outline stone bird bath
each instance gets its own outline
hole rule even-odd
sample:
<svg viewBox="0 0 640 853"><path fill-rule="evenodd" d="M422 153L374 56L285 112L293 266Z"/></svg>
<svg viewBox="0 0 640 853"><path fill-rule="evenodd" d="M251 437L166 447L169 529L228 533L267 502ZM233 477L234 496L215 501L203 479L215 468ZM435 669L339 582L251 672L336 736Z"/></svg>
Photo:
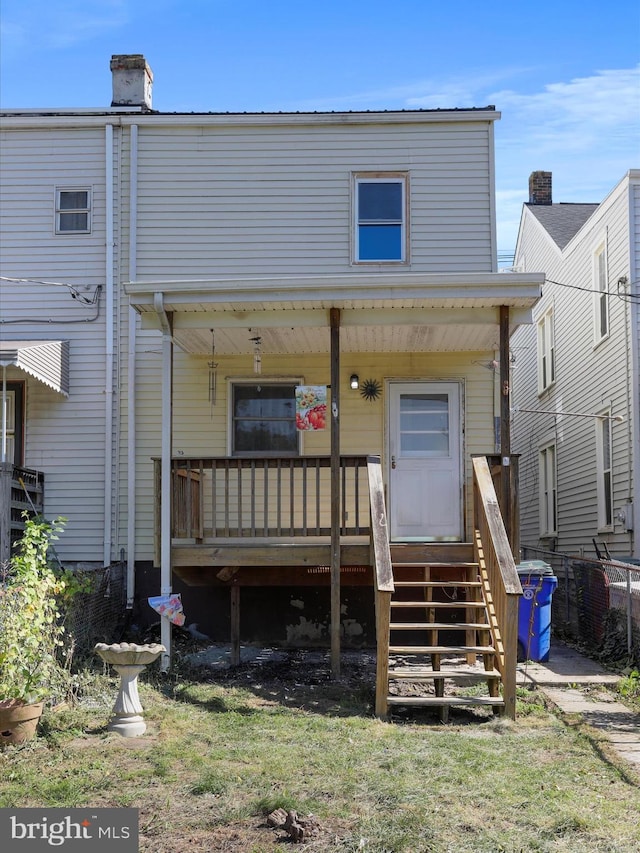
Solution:
<svg viewBox="0 0 640 853"><path fill-rule="evenodd" d="M139 698L137 680L140 673L149 664L155 661L166 649L164 645L158 644L137 645L132 643L109 644L99 643L93 648L104 662L111 665L121 677L120 687L113 710L113 715L107 728L125 737L138 737L146 731L146 725L142 715L143 709Z"/></svg>

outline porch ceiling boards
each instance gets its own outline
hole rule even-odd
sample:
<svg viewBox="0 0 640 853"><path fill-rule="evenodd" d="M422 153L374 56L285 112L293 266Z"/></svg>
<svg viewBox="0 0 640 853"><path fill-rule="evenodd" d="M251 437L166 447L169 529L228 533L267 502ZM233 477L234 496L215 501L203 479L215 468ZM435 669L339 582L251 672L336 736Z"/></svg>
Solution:
<svg viewBox="0 0 640 853"><path fill-rule="evenodd" d="M354 273L349 275L296 278L213 279L204 281L155 281L130 283L125 286L132 305L142 316L143 328L160 328L156 295L161 294L163 310L172 315L173 341L188 353L207 355L211 353L211 329L215 330L216 355L249 354L253 348L252 336L261 336L263 353L284 354L330 352L329 308L341 310L341 351L351 352L473 351L499 349L499 305L510 306L511 332L519 323L531 322L530 311L542 292L543 274L493 273L472 274Z"/></svg>

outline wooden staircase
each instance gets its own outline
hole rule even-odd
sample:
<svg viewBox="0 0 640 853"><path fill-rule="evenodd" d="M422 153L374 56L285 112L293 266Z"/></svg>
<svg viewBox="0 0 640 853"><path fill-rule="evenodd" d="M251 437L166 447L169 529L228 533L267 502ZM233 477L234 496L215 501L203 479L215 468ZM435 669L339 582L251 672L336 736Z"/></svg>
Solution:
<svg viewBox="0 0 640 853"><path fill-rule="evenodd" d="M448 720L449 708L453 706L490 706L495 713L503 713L505 704L500 692L501 674L495 667L495 649L492 644L487 605L484 598L478 563L471 560L463 562L393 562L394 590L390 600L388 683L386 702L388 706L437 707L442 721ZM478 693L475 686L484 682L486 686L483 694ZM472 545L468 549L472 558Z"/></svg>
<svg viewBox="0 0 640 853"><path fill-rule="evenodd" d="M375 710L378 717L388 718L390 706L436 706L445 720L452 705L484 705L515 720L518 616L518 603L522 590L499 505L487 457L473 457L473 543L466 545L458 543L448 548L446 543L390 544L380 460L369 456L368 467L371 525L371 546L375 588L377 657ZM482 682L486 683L486 694L459 691Z"/></svg>

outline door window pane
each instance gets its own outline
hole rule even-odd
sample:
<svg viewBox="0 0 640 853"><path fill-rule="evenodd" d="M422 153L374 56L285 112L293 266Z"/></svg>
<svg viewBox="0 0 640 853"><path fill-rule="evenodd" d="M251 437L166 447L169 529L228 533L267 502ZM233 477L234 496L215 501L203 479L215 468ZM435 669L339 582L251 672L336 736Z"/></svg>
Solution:
<svg viewBox="0 0 640 853"><path fill-rule="evenodd" d="M447 394L400 394L400 451L402 455L448 456L450 451L449 399Z"/></svg>

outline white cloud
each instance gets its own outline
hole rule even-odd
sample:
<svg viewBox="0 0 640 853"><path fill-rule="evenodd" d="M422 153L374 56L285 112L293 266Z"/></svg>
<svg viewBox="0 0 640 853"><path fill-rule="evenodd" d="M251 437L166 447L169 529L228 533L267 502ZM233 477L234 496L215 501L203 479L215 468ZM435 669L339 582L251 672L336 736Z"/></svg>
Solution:
<svg viewBox="0 0 640 853"><path fill-rule="evenodd" d="M43 0L4 0L2 28L3 49L15 54L27 47L32 51L37 49L54 50L63 49L119 28L128 22L131 0Z"/></svg>

